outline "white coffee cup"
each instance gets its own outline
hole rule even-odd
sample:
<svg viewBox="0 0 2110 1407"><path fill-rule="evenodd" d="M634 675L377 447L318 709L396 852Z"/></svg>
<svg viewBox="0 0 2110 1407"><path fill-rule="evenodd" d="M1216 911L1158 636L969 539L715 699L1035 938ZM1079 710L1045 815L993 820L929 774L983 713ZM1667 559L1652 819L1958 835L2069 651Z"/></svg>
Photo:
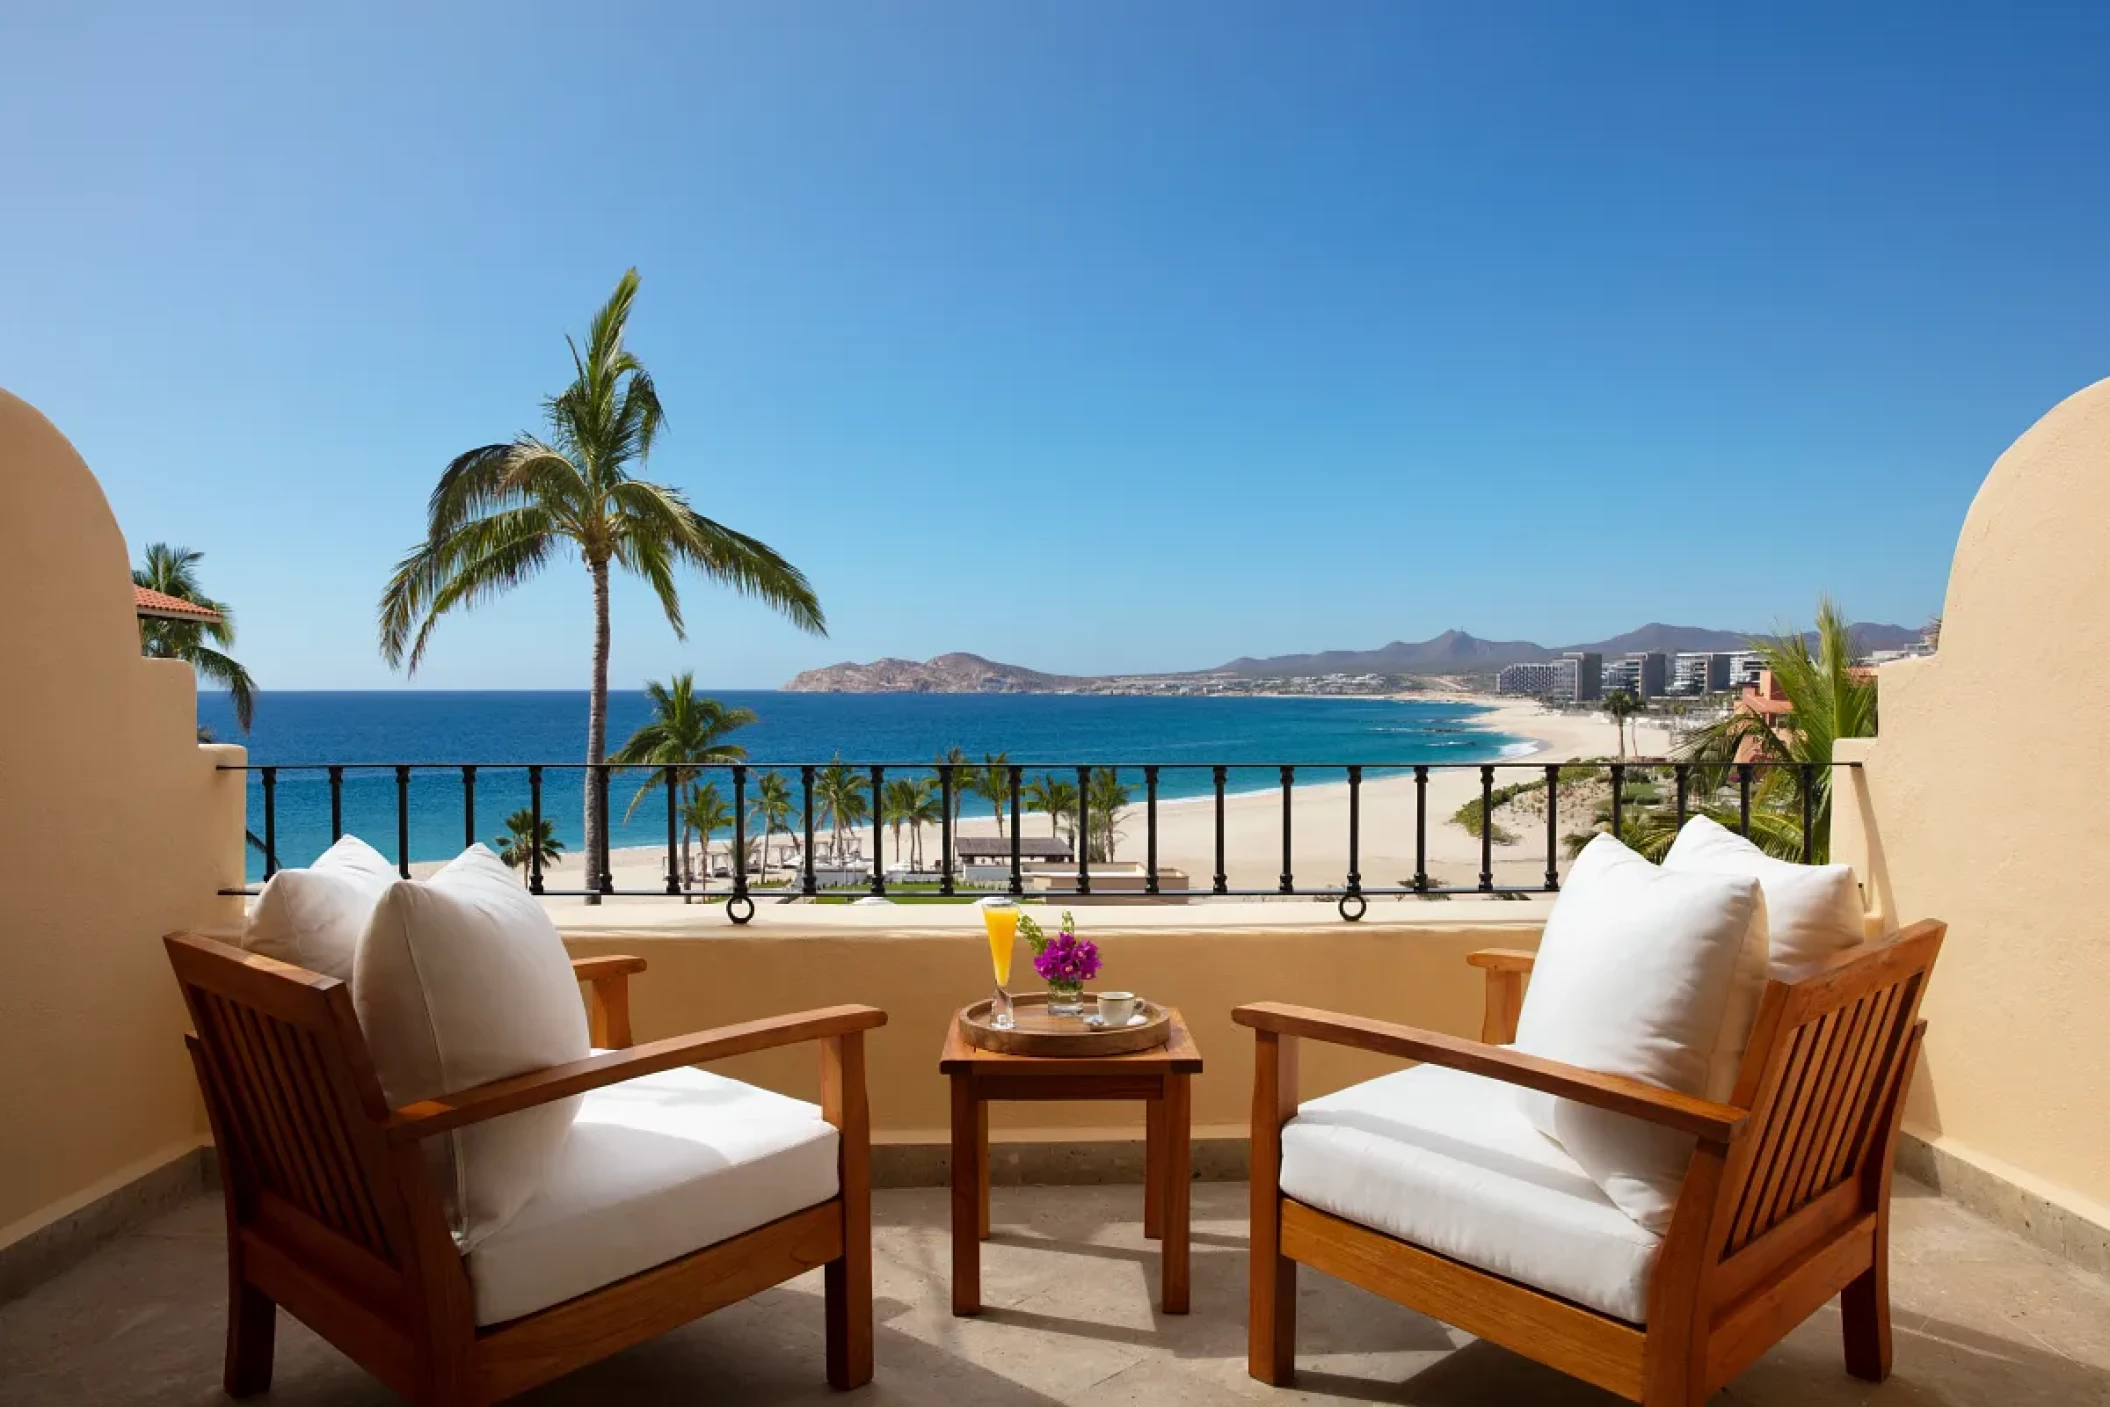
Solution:
<svg viewBox="0 0 2110 1407"><path fill-rule="evenodd" d="M1139 1004L1139 998L1133 992L1103 992L1098 995L1098 1014L1102 1025L1109 1027L1126 1026L1136 1014Z"/></svg>

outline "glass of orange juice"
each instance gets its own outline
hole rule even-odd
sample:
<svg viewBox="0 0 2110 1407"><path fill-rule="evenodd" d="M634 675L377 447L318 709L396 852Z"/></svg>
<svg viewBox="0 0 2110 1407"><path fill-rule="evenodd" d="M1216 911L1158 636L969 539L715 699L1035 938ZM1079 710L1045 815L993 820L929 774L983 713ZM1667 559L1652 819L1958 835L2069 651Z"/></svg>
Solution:
<svg viewBox="0 0 2110 1407"><path fill-rule="evenodd" d="M995 993L992 1005L991 1024L1000 1029L1011 1029L1014 1025L1013 1001L1007 989L1010 976L1020 910L1011 898L990 898L980 901L987 935L995 983Z"/></svg>

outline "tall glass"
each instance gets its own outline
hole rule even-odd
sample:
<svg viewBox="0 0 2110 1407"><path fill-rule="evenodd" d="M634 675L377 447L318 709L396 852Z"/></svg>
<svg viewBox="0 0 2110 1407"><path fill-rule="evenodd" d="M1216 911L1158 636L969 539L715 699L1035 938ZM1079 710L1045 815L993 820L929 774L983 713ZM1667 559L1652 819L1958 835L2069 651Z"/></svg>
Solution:
<svg viewBox="0 0 2110 1407"><path fill-rule="evenodd" d="M1013 1001L1006 987L1009 983L1019 916L1018 904L1008 898L990 898L980 902L988 939L995 984L995 992L992 1004L991 1024L1000 1029L1011 1029L1014 1025Z"/></svg>

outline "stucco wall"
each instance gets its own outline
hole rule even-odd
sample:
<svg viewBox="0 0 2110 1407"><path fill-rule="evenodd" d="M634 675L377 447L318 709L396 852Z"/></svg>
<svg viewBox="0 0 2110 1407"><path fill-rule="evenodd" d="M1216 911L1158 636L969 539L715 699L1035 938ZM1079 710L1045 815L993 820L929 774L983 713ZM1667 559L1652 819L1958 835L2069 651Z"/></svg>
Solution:
<svg viewBox="0 0 2110 1407"><path fill-rule="evenodd" d="M1341 923L1253 929L1121 928L1117 916L1079 911L1107 957L1100 984L1131 989L1181 1008L1207 1067L1194 1088L1193 1119L1197 1134L1241 1134L1250 1120L1253 1035L1229 1020L1233 1007L1250 1001L1281 1000L1471 1035L1479 1033L1483 974L1465 965L1465 953L1484 947L1537 947L1540 926ZM987 994L990 978L986 941L974 931L873 932L784 927L687 938L566 935L575 956L628 952L648 959L648 971L632 980L633 1018L639 1040L839 1002L863 1002L887 1009L890 1024L869 1037L868 1072L876 1137L896 1142L944 1142L948 1119L947 1089L936 1062L954 1010ZM1026 1138L1112 1132L1141 1137L1141 1105L1031 1103L993 1107L991 1136ZM716 1068L803 1098L816 1098L819 1057L811 1047L748 1056ZM1314 1096L1398 1066L1381 1058L1309 1042L1303 1058L1303 1091Z"/></svg>
<svg viewBox="0 0 2110 1407"><path fill-rule="evenodd" d="M2103 720L2110 689L2110 380L2063 401L1999 458L1974 501L1954 555L1938 655L1882 669L1880 737L1845 752L1865 761L1858 780L1841 775L1840 856L1858 859L1882 909L1904 919L1945 918L1950 932L1924 1007L1931 1029L1907 1118L1907 1131L2093 1220L2110 1224L2110 921L2096 905L2110 875L2110 816L2103 790L2110 773L2110 733Z"/></svg>
<svg viewBox="0 0 2110 1407"><path fill-rule="evenodd" d="M213 891L240 878L240 787L214 770L217 753L240 759L241 749L201 749L195 742L195 683L188 665L140 658L125 544L97 482L65 439L31 407L0 390L0 600L7 603L5 687L0 689L0 1146L0 1247L197 1145L204 1127L181 1043L182 1008L159 941L166 930L238 923L239 909Z"/></svg>

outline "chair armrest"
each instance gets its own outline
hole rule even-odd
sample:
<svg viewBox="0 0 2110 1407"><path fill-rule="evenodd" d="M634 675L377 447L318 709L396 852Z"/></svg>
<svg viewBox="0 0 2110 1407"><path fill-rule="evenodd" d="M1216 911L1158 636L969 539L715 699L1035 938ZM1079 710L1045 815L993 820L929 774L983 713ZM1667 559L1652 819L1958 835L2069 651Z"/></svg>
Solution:
<svg viewBox="0 0 2110 1407"><path fill-rule="evenodd" d="M645 1044L419 1101L393 1110L385 1127L391 1143L406 1143L635 1078L679 1067L807 1041L837 1038L884 1026L886 1013L867 1005L842 1005L727 1026Z"/></svg>
<svg viewBox="0 0 2110 1407"><path fill-rule="evenodd" d="M1492 1045L1507 1045L1515 1040L1523 1002L1525 978L1533 971L1536 952L1512 949L1485 949L1468 954L1467 963L1486 971L1483 1019L1481 1042Z"/></svg>
<svg viewBox="0 0 2110 1407"><path fill-rule="evenodd" d="M587 998L590 1039L594 1046L605 1049L617 1049L632 1046L633 1040L629 1007L628 976L646 970L645 959L624 954L571 959L575 977L589 988Z"/></svg>
<svg viewBox="0 0 2110 1407"><path fill-rule="evenodd" d="M1728 1145L1746 1121L1748 1111L1664 1089L1633 1079L1591 1071L1498 1046L1401 1025L1278 1003L1262 1003L1236 1008L1232 1017L1238 1024L1284 1036L1303 1037L1447 1067L1572 1100L1688 1133L1711 1144Z"/></svg>

